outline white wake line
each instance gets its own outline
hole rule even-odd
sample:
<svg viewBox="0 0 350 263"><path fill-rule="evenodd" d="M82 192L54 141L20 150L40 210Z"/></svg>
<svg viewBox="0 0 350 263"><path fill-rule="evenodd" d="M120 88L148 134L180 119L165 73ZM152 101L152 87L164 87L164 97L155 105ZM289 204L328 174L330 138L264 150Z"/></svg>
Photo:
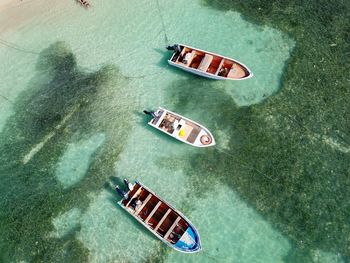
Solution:
<svg viewBox="0 0 350 263"><path fill-rule="evenodd" d="M349 153L350 151L350 146L347 146L343 145L340 143L334 140L333 138L329 137L327 138L323 138L323 142L324 142L330 146L331 147L344 153Z"/></svg>
<svg viewBox="0 0 350 263"><path fill-rule="evenodd" d="M75 107L73 111L72 111L64 117L60 123L53 129L55 130L51 132L47 135L44 138L41 142L37 144L24 156L23 161L22 159L23 164L27 164L35 155L35 154L39 152L50 139L55 135L57 130L58 130L69 120L79 107L81 105L79 105Z"/></svg>
<svg viewBox="0 0 350 263"><path fill-rule="evenodd" d="M340 151L344 153L349 153L350 151L350 147L349 145L345 145L342 143L337 142L336 140L330 137L328 137L318 134L314 134L313 136L309 135L312 141L313 140L317 139L321 141L329 146L334 149Z"/></svg>

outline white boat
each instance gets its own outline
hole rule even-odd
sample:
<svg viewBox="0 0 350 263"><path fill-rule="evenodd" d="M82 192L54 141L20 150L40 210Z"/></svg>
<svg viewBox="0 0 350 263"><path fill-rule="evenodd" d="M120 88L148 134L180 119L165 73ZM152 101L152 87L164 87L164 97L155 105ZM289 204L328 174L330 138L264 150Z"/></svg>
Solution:
<svg viewBox="0 0 350 263"><path fill-rule="evenodd" d="M185 71L204 77L217 80L242 80L250 78L254 75L249 68L245 65L237 60L206 51L185 45L181 44L174 44L176 45L166 47L169 50L175 50L168 62L171 65L179 68Z"/></svg>
<svg viewBox="0 0 350 263"><path fill-rule="evenodd" d="M186 253L194 253L201 250L201 245L199 233L192 223L180 212L162 199L156 194L138 181L135 181L135 184L131 184L128 180L124 179L124 181L128 188L128 192L124 192L119 186L115 187L116 191L124 198L117 203L133 217L167 245L178 251Z"/></svg>
<svg viewBox="0 0 350 263"><path fill-rule="evenodd" d="M206 147L215 145L215 141L214 138L208 129L201 125L191 120L180 115L163 108L159 107L157 111L153 112L144 111L144 113L151 115L153 117L148 124L161 131L185 143L198 147Z"/></svg>

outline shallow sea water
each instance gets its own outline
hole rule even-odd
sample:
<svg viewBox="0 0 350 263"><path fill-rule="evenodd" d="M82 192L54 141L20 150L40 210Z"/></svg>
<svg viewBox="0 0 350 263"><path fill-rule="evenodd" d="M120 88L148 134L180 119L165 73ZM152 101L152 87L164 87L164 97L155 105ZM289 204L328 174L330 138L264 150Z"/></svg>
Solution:
<svg viewBox="0 0 350 263"><path fill-rule="evenodd" d="M61 70L38 69L38 55L3 47L0 48L1 69L0 74L0 114L1 148L14 143L13 155L15 166L8 166L3 170L8 186L1 203L6 208L22 200L13 198L9 191L35 192L28 189L32 185L40 191L49 188L52 195L37 195L33 202L22 202L21 207L28 218L38 218L37 223L45 226L37 229L23 225L25 240L16 248L6 245L7 239L1 240L2 249L15 249L11 253L2 251L4 261L58 261L62 258L70 260L69 253L84 254L89 262L142 262L146 261L183 262L283 262L293 248L288 239L244 201L234 190L213 179L202 184L211 186L198 195L194 181L201 181L201 174L194 169L189 169L188 163L196 153L215 154L213 149L198 149L179 143L147 126L147 118L141 114L143 109L151 109L162 106L194 119L209 128L215 137L218 150L226 151L230 134L223 130L217 130L213 120L218 112L205 112L204 108L191 107L191 112L180 107L179 99L217 101L215 95L208 99L207 89L224 91L238 108L259 103L279 90L284 67L295 44L293 40L275 29L251 24L238 13L214 10L197 1L159 1L159 8L156 1L105 1L94 2L92 10L86 11L71 1L64 1L55 8L32 19L17 29L4 32L1 37L27 50L37 52L54 66L64 52L70 53L77 59L72 71L80 74L72 86L78 92L60 91L58 84L57 94L63 94L62 100L56 98L50 90L53 79L62 81ZM181 254L167 248L116 205L118 197L105 185L123 178L139 179L183 212L195 225L201 234L203 251L194 255ZM255 77L246 81L224 82L205 81L197 77L167 66L166 60L170 54L165 51L165 33L161 23L163 19L169 44L180 42L236 58L250 67ZM50 107L57 102L58 111L64 108L56 119L45 120L39 124L18 122L28 114L37 114L36 109L42 106ZM177 86L185 83L193 83L190 88L199 90L195 98L172 97ZM340 257L321 251L315 251L315 262L342 262ZM6 238L11 238L16 218L9 212L1 216L10 218L1 230L7 233ZM47 214L41 215L42 204L55 207ZM25 125L34 125L35 129L26 138ZM57 49L58 55L51 57L39 52L48 48L54 55ZM92 86L88 96L84 91L84 84ZM25 101L27 97L42 103L38 105ZM25 253L38 245L43 245L29 255ZM63 41L64 48L55 46L56 41ZM28 185L18 185L16 179L22 183L30 181ZM39 241L28 238L32 233ZM10 175L13 169L17 179ZM41 85L48 90L40 91ZM217 177L213 169L212 178ZM76 98L66 100L70 95ZM18 128L22 134L15 134Z"/></svg>

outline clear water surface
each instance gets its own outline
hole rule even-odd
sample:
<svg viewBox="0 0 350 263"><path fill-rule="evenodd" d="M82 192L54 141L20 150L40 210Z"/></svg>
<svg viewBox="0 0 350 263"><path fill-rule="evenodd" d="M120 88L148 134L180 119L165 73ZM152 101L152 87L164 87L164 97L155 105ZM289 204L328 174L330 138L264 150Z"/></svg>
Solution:
<svg viewBox="0 0 350 263"><path fill-rule="evenodd" d="M32 260L47 260L51 261L84 259L93 262L140 262L157 260L167 262L282 262L294 248L287 236L283 235L276 226L259 214L249 202L221 180L214 163L207 163L211 176L203 176L197 166L203 158L232 150L229 142L235 139L228 128L223 129L216 122L217 117L222 115L221 108L214 108L224 96L235 109L260 103L279 90L283 70L294 47L294 41L274 28L255 25L245 20L238 12L214 10L199 1L145 1L92 1L92 7L88 12L72 1L66 0L51 7L47 4L42 4L43 11L18 26L2 31L1 38L11 43L12 47L0 47L0 96L1 161L5 162L10 154L13 162L3 169L6 186L1 204L7 208L16 207L13 214L5 212L6 222L1 229L9 239L22 240L14 251L4 253L4 260L28 262ZM194 255L182 254L167 248L115 204L118 198L105 184L116 178L139 179L187 215L199 230L202 239L203 251ZM218 82L202 79L168 66L166 61L170 54L165 49L165 44L183 43L238 59L250 67L255 77L246 81ZM147 126L147 118L141 114L143 109L152 109L162 106L198 121L211 130L217 142L216 149L198 149L179 143ZM314 250L314 262L342 262L338 256L321 250ZM24 218L21 234L14 232L18 214ZM225 115L226 127L235 126L233 113ZM3 249L13 248L5 239L0 242ZM232 155L222 154L222 162L230 162ZM226 171L225 176L234 175L236 171ZM19 196L13 198L13 192L21 192Z"/></svg>

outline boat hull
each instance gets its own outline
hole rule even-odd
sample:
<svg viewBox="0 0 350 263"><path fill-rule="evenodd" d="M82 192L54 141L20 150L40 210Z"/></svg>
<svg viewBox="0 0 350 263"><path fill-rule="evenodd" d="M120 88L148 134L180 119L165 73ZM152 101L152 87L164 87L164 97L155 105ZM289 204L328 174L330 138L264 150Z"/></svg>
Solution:
<svg viewBox="0 0 350 263"><path fill-rule="evenodd" d="M139 182L135 180L135 186L140 186L137 190L141 189L146 192L138 195L147 195L147 197L144 201L145 203L143 207L139 211L135 212L130 206L130 201L124 199L118 202L121 207L141 224L144 226L158 238L163 242L174 249L180 252L187 253L195 253L201 251L201 245L199 233L192 223L180 212L158 196L151 190ZM165 238L158 232L161 228L162 225L166 223L164 217L170 216L172 214L177 216L178 222L177 224L186 224L187 228L180 238L175 242L177 243L172 243ZM160 205L152 210L150 213L154 212L154 215L159 211L153 212L154 209L160 210L162 205L166 206L168 210L167 212L160 221L164 220L163 223L159 221L156 227L155 224L150 224L152 217L151 219L147 217L146 220L141 216L143 216L142 212L147 209L147 206L152 198L156 199L163 204ZM132 191L130 191L126 194L128 194L130 199L132 198L136 198ZM175 226L176 220L172 226L175 230L174 224ZM170 236L170 233L166 233L165 235ZM167 231L174 232L171 229ZM150 199L149 196L153 196ZM130 197L131 193L133 195Z"/></svg>
<svg viewBox="0 0 350 263"><path fill-rule="evenodd" d="M200 124L178 114L163 108L159 107L155 114L160 116L157 118L159 119L153 118L148 124L157 129L184 143L197 147L207 147L215 145L215 140L212 134L207 128ZM166 127L166 125L170 125L173 127ZM165 125L164 122L168 122ZM180 133L183 131L183 134ZM182 126L179 128L177 127Z"/></svg>
<svg viewBox="0 0 350 263"><path fill-rule="evenodd" d="M185 45L181 44L177 44L181 49L181 54L177 54L176 50L168 61L170 65L199 76L215 80L244 80L253 77L252 71L245 65L237 60L230 58L214 53L203 50ZM183 63L181 56L183 60L189 53L193 53L192 57L190 55L190 63ZM193 56L201 57L200 58L198 63Z"/></svg>

